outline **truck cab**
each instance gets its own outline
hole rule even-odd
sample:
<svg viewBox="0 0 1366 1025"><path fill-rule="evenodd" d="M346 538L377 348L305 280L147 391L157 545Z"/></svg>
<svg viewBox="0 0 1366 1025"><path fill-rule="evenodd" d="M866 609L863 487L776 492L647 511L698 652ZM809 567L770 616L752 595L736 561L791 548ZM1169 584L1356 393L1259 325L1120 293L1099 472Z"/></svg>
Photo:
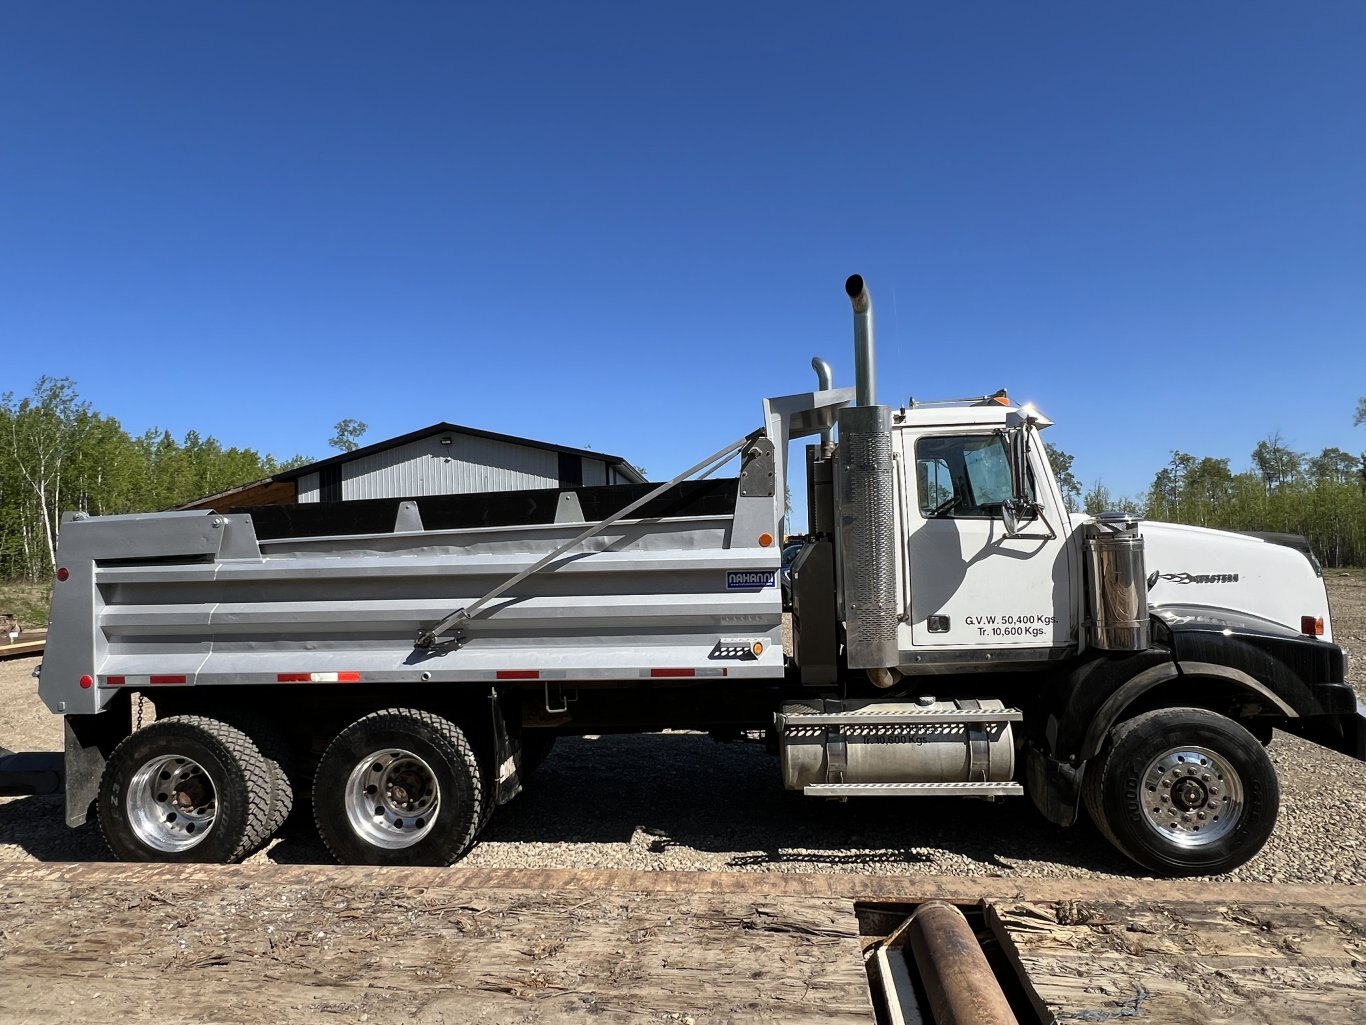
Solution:
<svg viewBox="0 0 1366 1025"><path fill-rule="evenodd" d="M1169 875L1227 871L1253 856L1272 832L1279 799L1275 773L1263 747L1277 727L1366 760L1366 712L1345 680L1345 653L1334 643L1325 590L1317 565L1300 543L1140 520L1128 515L1079 516L1069 512L1039 436L1052 422L1032 406L1013 404L1004 391L975 398L887 407L876 402L870 297L857 275L845 285L855 311L856 398L837 413L838 440L807 447L808 513L814 536L793 567L794 662L809 697L787 702L777 720L786 786L823 797L955 794L993 798L1027 792L1047 818L1072 825L1084 805L1104 836L1144 868ZM841 628L833 638L820 628L832 589Z"/></svg>
<svg viewBox="0 0 1366 1025"><path fill-rule="evenodd" d="M1078 651L1081 610L1080 555L1070 516L1037 436L1051 422L1037 413L1008 406L1004 394L959 405L909 407L893 414L893 448L896 470L898 579L903 583L902 610L897 634L898 670L908 675L971 665L996 669L1027 668L1068 658ZM1020 513L1008 527L1005 514L1016 507ZM1024 463L1017 504L1015 476Z"/></svg>

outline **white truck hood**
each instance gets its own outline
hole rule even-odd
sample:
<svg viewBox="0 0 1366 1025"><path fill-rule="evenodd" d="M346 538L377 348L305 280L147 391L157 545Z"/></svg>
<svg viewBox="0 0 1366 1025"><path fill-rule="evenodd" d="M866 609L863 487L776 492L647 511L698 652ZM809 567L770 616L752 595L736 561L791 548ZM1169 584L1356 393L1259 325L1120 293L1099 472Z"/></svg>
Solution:
<svg viewBox="0 0 1366 1025"><path fill-rule="evenodd" d="M1150 607L1156 609L1169 605L1191 605L1227 609L1273 621L1299 632L1303 616L1323 617L1325 642L1332 639L1326 590L1318 570L1302 552L1242 534L1156 521L1141 521L1145 566L1149 580L1156 578L1148 593Z"/></svg>

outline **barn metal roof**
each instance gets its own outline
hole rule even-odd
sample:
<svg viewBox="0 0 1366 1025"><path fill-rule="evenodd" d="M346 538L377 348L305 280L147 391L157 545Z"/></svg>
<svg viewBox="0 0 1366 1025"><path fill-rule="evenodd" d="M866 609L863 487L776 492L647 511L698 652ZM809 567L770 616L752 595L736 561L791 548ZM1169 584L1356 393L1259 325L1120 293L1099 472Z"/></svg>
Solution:
<svg viewBox="0 0 1366 1025"><path fill-rule="evenodd" d="M382 441L312 463L275 474L273 480L294 480L327 467L347 462L397 447L438 434L457 433L523 446L536 448L594 459L615 467L628 480L638 483L645 481L636 468L622 457L606 453L560 445L468 427L447 422L440 422L404 435Z"/></svg>

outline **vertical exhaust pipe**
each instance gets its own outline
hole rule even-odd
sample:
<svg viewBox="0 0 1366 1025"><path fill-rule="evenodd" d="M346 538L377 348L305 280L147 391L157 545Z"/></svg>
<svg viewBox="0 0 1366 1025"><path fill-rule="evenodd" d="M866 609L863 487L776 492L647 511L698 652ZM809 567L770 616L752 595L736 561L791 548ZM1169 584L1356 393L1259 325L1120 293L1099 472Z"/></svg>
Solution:
<svg viewBox="0 0 1366 1025"><path fill-rule="evenodd" d="M876 404L875 366L871 298L861 275L850 275L844 286L854 309L856 388L856 405L841 409L837 415L840 441L836 479L837 517L839 525L837 553L843 573L839 599L845 625L847 666L875 671L869 674L880 687L894 680L882 671L898 666L897 630L900 619L898 579L895 555L895 485L892 454L891 409Z"/></svg>
<svg viewBox="0 0 1366 1025"><path fill-rule="evenodd" d="M813 357L811 365L817 376L819 390L825 391L833 388L833 372L828 362L819 357ZM827 459L833 448L833 427L827 427L822 431L820 436L823 450Z"/></svg>
<svg viewBox="0 0 1366 1025"><path fill-rule="evenodd" d="M863 278L855 273L846 280L845 289L854 310L856 401L857 406L876 406L876 367L872 301Z"/></svg>
<svg viewBox="0 0 1366 1025"><path fill-rule="evenodd" d="M828 362L819 357L813 357L811 363L812 368L816 372L818 379L818 385L820 390L830 390L833 384L833 372Z"/></svg>

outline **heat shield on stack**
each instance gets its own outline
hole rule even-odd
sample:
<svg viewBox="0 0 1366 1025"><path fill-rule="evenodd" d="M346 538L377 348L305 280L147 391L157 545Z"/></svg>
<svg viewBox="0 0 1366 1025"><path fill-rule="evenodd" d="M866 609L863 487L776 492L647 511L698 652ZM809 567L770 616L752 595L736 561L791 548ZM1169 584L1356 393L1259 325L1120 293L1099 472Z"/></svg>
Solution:
<svg viewBox="0 0 1366 1025"><path fill-rule="evenodd" d="M839 440L838 511L842 564L847 663L850 668L887 668L897 665L898 589L895 556L895 512L890 407L870 405L842 409L838 415Z"/></svg>

